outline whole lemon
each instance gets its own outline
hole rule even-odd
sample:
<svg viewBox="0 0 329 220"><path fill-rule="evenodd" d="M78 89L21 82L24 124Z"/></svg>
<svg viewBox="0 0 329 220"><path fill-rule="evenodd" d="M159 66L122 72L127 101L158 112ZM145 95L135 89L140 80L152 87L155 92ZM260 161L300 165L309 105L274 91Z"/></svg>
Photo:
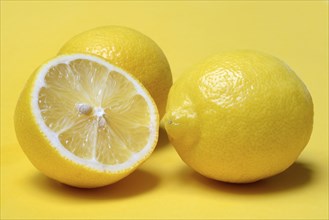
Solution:
<svg viewBox="0 0 329 220"><path fill-rule="evenodd" d="M137 31L126 27L116 26L103 26L83 32L75 36L63 45L58 54L85 53L100 56L112 64L117 66L125 70L136 77L146 88L150 93L157 105L160 117L162 117L165 111L167 97L169 90L172 85L172 76L169 64L163 52L157 44L152 39Z"/></svg>
<svg viewBox="0 0 329 220"><path fill-rule="evenodd" d="M226 182L242 183L251 182L278 174L288 168L298 157L310 139L313 123L313 104L311 96L306 87L294 72L282 61L270 55L254 51L244 50L218 54L207 59L179 78L172 87L169 93L166 113L162 121L168 134L170 140L183 161L196 171L207 177Z"/></svg>

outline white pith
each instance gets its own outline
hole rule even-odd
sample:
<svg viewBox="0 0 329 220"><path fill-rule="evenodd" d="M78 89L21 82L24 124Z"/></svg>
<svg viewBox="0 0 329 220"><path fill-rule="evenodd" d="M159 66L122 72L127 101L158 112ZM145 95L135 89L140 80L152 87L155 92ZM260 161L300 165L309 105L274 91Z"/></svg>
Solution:
<svg viewBox="0 0 329 220"><path fill-rule="evenodd" d="M124 170L133 166L141 161L153 150L157 137L157 126L158 120L157 115L157 111L152 100L149 98L149 94L140 85L136 80L127 73L121 69L116 67L101 59L96 57L82 54L76 54L72 55L68 55L59 57L49 62L40 68L32 93L32 111L35 117L37 123L41 130L54 148L64 157L81 165L104 172L104 171L115 172L119 172L120 170ZM151 134L145 147L140 151L133 154L126 162L119 164L111 165L99 163L96 159L84 159L77 156L72 153L63 146L59 140L58 135L47 126L44 121L38 104L40 90L46 85L45 81L45 77L50 68L62 63L67 64L76 59L84 59L95 62L105 67L110 71L114 71L120 73L133 84L138 94L142 96L146 102L150 113L150 124L149 129ZM91 114L95 115L101 119L105 120L102 116L105 110L100 107L96 107ZM83 106L81 111L89 114L88 106ZM100 120L100 124L105 123Z"/></svg>

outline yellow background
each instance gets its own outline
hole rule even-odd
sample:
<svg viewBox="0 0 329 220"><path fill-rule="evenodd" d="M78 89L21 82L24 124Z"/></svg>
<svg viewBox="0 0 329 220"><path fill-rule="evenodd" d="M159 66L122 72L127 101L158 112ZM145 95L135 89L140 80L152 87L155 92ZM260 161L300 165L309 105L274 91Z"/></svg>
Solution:
<svg viewBox="0 0 329 220"><path fill-rule="evenodd" d="M269 219L328 219L328 1L207 1L180 1L145 2L126 1L122 2L100 1L1 1L1 219L67 219L71 218L86 219L134 218L145 219L150 218L181 219L186 218L207 219L234 218ZM151 158L133 174L118 183L103 188L84 190L63 185L47 178L36 170L27 159L21 150L16 139L13 124L13 113L18 96L29 76L38 65L55 55L64 42L76 34L91 28L111 24L128 26L142 32L157 42L168 57L175 80L186 69L208 56L222 50L241 49L257 49L274 55L286 61L298 74L308 87L313 97L315 108L314 130L310 142L295 164L282 174L253 184L241 185L228 184L209 180L190 170L180 159L168 141L165 133L161 131L158 146Z"/></svg>

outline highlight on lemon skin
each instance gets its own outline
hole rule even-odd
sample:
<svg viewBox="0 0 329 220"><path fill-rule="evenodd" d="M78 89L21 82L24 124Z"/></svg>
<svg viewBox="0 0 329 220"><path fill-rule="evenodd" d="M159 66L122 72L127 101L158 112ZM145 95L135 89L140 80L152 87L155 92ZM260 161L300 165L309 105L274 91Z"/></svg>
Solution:
<svg viewBox="0 0 329 220"><path fill-rule="evenodd" d="M148 92L141 83L130 74L98 57L80 54L71 54L73 55L58 56L38 68L28 81L19 98L15 113L15 127L18 140L23 150L34 166L49 177L69 185L89 188L107 185L115 182L130 174L150 156L156 145L158 139L159 117L155 103Z"/></svg>
<svg viewBox="0 0 329 220"><path fill-rule="evenodd" d="M225 182L242 183L252 182L272 176L282 172L295 162L309 141L312 132L313 122L313 104L311 96L305 85L290 67L282 61L270 55L255 51L243 50L217 54L196 65L180 77L172 86L168 97L166 113L161 122L166 129L169 139L184 162L197 172L207 177Z"/></svg>

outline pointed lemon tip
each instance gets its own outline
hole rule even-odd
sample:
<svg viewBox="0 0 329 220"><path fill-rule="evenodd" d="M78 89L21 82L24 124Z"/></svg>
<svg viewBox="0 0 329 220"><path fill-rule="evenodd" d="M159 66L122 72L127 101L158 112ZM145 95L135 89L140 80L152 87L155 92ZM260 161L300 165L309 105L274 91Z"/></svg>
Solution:
<svg viewBox="0 0 329 220"><path fill-rule="evenodd" d="M178 143L184 143L184 145L189 145L195 142L198 138L199 131L197 123L197 116L190 108L188 112L185 108L182 112L182 109L177 109L176 111L168 112L165 115L161 121L161 125L165 130L166 131L168 136L172 143L174 145Z"/></svg>

